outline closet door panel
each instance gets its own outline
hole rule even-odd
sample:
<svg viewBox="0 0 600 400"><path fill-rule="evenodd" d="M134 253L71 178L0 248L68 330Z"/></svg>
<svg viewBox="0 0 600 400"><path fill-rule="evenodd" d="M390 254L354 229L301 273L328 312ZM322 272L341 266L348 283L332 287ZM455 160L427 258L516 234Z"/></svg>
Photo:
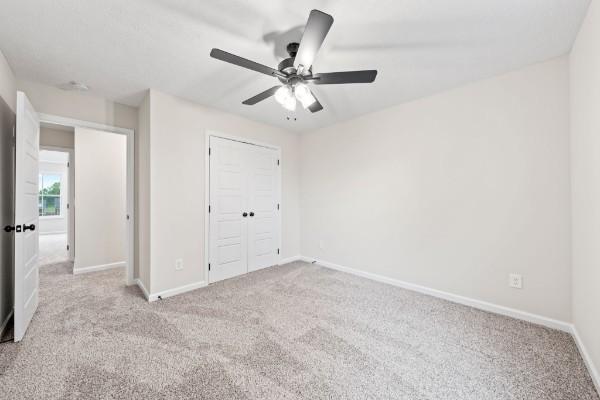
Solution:
<svg viewBox="0 0 600 400"><path fill-rule="evenodd" d="M257 146L251 146L248 164L248 199L249 211L253 213L248 222L248 270L253 271L277 264L279 239L277 210L278 194L277 154L275 150Z"/></svg>
<svg viewBox="0 0 600 400"><path fill-rule="evenodd" d="M234 141L210 137L210 193L209 234L210 238L209 255L210 268L209 273L209 282L214 282L246 273L248 262L248 218L243 218L243 212L247 211L248 192L247 145Z"/></svg>

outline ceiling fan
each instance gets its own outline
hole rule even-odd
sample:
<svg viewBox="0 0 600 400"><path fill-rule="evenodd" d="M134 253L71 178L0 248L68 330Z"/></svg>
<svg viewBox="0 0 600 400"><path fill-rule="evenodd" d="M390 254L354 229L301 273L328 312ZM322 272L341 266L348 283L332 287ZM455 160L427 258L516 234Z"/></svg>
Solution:
<svg viewBox="0 0 600 400"><path fill-rule="evenodd" d="M312 65L317 53L333 23L333 17L318 10L312 10L310 14L300 43L293 42L288 44L286 49L290 57L281 61L276 69L255 62L215 48L211 50L210 56L223 61L277 78L282 83L244 101L244 105L253 105L272 96L286 109L292 111L296 110L296 99L300 102L304 108L314 113L320 111L323 107L310 89L307 84L325 85L330 84L363 83L370 83L374 81L378 70L369 70L323 73L312 74Z"/></svg>

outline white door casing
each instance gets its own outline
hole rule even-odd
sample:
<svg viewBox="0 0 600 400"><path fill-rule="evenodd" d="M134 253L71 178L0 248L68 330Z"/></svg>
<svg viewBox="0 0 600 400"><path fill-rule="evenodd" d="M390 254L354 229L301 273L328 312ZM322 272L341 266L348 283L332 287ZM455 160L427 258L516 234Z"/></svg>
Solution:
<svg viewBox="0 0 600 400"><path fill-rule="evenodd" d="M208 261L209 265L208 280L211 283L277 264L279 257L278 253L280 246L280 186L279 151L276 149L211 135L207 140L210 154L207 165L208 169L209 193L208 198L210 210L208 214Z"/></svg>
<svg viewBox="0 0 600 400"><path fill-rule="evenodd" d="M15 232L15 255L14 292L15 296L14 307L14 338L16 342L22 340L38 305L39 280L38 259L39 244L38 240L39 212L38 208L39 152L39 117L23 92L17 93L16 155L16 162L15 171L16 177L15 206L15 226L21 226L21 232Z"/></svg>

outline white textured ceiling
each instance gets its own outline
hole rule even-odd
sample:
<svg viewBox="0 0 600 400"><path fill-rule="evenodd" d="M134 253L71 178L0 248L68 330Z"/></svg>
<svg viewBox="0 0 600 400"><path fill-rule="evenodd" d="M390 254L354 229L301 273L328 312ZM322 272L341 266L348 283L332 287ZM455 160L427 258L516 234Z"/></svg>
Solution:
<svg viewBox="0 0 600 400"><path fill-rule="evenodd" d="M93 94L137 107L144 89L153 88L196 102L297 131L313 129L510 70L567 53L570 49L590 0L368 0L275 1L245 0L222 1L133 0L0 0L0 47L18 77L55 86L75 79L89 85ZM285 44L299 39L309 11L314 8L330 13L336 20L313 67L314 73L362 69L379 69L375 84L317 86L314 90L325 109L315 115L298 108L295 121L285 119L289 114L271 98L254 106L241 105L242 101L276 84L276 79L209 58L210 48L216 47L273 67L285 56Z"/></svg>

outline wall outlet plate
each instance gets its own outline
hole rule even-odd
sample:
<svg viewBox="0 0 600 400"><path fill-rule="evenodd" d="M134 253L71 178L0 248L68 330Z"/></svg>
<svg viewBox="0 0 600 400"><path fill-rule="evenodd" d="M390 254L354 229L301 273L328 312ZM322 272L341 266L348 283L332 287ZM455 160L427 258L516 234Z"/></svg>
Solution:
<svg viewBox="0 0 600 400"><path fill-rule="evenodd" d="M175 270L182 270L183 268L183 260L181 259L177 259L175 262Z"/></svg>
<svg viewBox="0 0 600 400"><path fill-rule="evenodd" d="M522 275L520 274L511 273L510 275L509 273L509 287L513 288L522 289Z"/></svg>

